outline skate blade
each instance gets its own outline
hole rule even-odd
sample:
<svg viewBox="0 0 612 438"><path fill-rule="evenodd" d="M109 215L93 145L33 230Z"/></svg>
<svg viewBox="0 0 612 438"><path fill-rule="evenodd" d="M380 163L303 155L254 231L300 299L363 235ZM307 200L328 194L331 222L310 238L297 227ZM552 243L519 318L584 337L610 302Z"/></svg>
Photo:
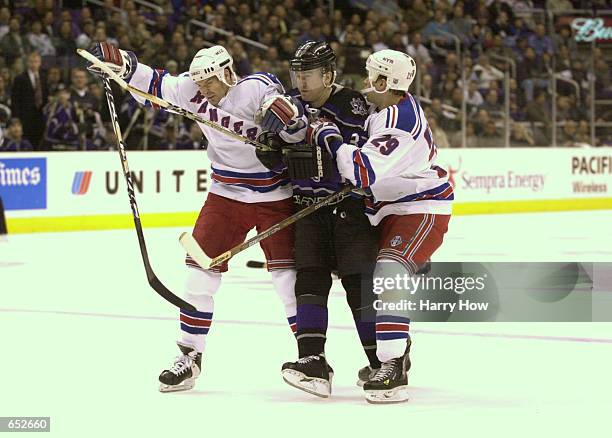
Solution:
<svg viewBox="0 0 612 438"><path fill-rule="evenodd" d="M331 394L331 376L329 382L323 379L317 378L310 378L299 372L292 370L283 370L282 375L285 382L291 386L316 396L323 398L328 398Z"/></svg>
<svg viewBox="0 0 612 438"><path fill-rule="evenodd" d="M171 385L160 383L159 390L161 393L176 392L191 390L195 385L195 378L191 378L186 380L178 385Z"/></svg>
<svg viewBox="0 0 612 438"><path fill-rule="evenodd" d="M400 386L394 389L386 390L371 390L365 391L365 397L367 402L373 404L385 404L400 403L409 400L408 390L407 386Z"/></svg>

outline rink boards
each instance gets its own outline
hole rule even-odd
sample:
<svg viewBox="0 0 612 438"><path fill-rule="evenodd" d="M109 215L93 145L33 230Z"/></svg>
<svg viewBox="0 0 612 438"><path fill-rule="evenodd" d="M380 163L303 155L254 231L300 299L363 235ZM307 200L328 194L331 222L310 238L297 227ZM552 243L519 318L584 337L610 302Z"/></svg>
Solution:
<svg viewBox="0 0 612 438"><path fill-rule="evenodd" d="M518 149L445 149L439 151L438 164L449 171L449 178L455 189L455 203L453 211L456 215L612 209L612 148L558 149L522 148ZM0 153L0 196L3 200L9 233L129 228L133 222L121 165L117 152L57 152L53 153ZM174 226L191 226L204 200L211 183L209 162L204 151L152 151L148 152L129 152L128 157L143 225L147 227Z"/></svg>

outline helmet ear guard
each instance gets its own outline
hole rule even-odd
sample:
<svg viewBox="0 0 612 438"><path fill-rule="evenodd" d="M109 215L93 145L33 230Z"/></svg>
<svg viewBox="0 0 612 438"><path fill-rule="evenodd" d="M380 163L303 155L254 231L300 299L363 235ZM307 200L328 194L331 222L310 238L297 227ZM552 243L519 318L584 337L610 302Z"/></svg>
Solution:
<svg viewBox="0 0 612 438"><path fill-rule="evenodd" d="M375 93L384 93L391 89L407 92L416 74L416 63L410 56L402 52L388 49L385 49L374 53L369 56L366 62L366 69L370 86ZM376 82L380 76L386 76L386 88L380 92L374 87L373 82Z"/></svg>
<svg viewBox="0 0 612 438"><path fill-rule="evenodd" d="M233 88L237 83L237 77L233 69L233 59L224 47L220 46L214 46L209 48L205 48L198 51L194 57L190 65L189 72L191 78L194 82L198 82L214 76L226 85ZM228 83L225 78L225 69L229 69L233 79L232 83Z"/></svg>

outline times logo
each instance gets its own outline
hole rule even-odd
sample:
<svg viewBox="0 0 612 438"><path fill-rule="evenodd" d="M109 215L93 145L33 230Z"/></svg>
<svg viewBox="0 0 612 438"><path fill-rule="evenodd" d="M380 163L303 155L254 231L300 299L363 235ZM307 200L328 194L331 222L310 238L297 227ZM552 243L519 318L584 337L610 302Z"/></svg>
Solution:
<svg viewBox="0 0 612 438"><path fill-rule="evenodd" d="M2 197L6 210L23 210L46 209L47 201L47 163L45 158L4 158L0 160L0 197Z"/></svg>

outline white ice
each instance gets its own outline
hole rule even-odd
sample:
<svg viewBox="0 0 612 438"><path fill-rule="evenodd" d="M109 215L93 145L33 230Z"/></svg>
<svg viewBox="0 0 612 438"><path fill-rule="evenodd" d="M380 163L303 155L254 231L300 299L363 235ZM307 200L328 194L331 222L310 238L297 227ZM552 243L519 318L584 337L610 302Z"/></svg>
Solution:
<svg viewBox="0 0 612 438"><path fill-rule="evenodd" d="M282 362L296 358L296 346L266 272L244 266L248 259L262 260L262 252L255 247L234 259L216 300L215 316L203 365L203 374L192 392L163 394L157 391L157 376L176 356L177 312L147 285L134 230L94 232L9 235L0 245L0 416L51 416L51 435L62 437L282 436L411 437L450 436L611 436L609 418L612 411L612 323L415 323L411 328L414 344L410 377L411 400L403 405L375 406L366 404L361 390L354 385L357 369L366 364L339 284L335 283L330 303L330 326L326 351L335 373L332 397L324 401L284 385L279 372ZM573 261L612 261L611 211L455 217L435 260L462 261L504 260ZM184 276L183 253L177 241L181 229L145 229L151 260L158 277L170 290L180 293Z"/></svg>

